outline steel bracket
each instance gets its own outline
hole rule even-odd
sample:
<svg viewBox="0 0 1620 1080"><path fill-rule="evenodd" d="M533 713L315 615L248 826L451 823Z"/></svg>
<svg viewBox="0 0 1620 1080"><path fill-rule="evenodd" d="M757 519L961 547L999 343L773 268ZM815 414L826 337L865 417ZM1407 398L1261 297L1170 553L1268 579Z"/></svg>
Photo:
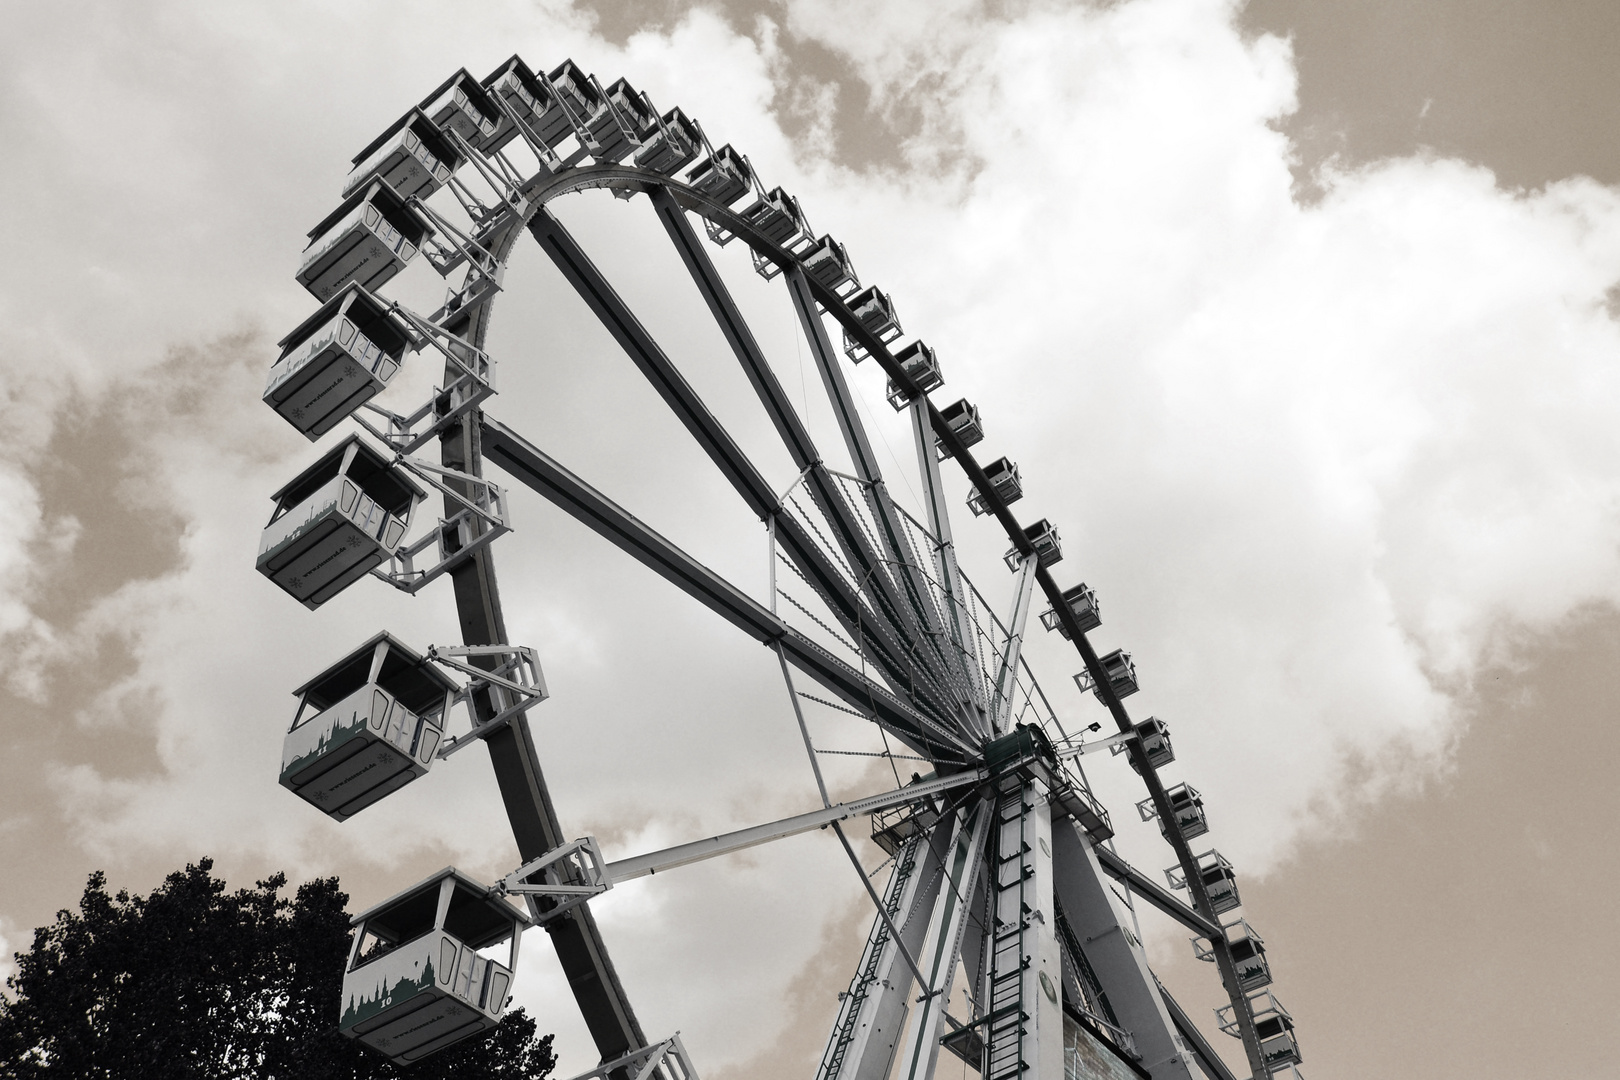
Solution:
<svg viewBox="0 0 1620 1080"><path fill-rule="evenodd" d="M361 427L400 455L413 453L495 394L496 363L486 352L395 303L394 309L417 332L418 348L429 344L445 356L448 370L457 373L444 387L436 387L428 401L409 414L398 414L367 401L360 408L376 415L380 421L374 424L356 412L353 417Z"/></svg>
<svg viewBox="0 0 1620 1080"><path fill-rule="evenodd" d="M591 1070L576 1076L571 1080L602 1080L620 1071L631 1080L698 1080L698 1075L693 1067L678 1033L659 1043L638 1049L611 1061L604 1062Z"/></svg>
<svg viewBox="0 0 1620 1080"><path fill-rule="evenodd" d="M429 646L426 657L440 665L473 677L459 696L468 702L470 713L473 695L488 689L497 710L494 716L481 722L474 720L471 730L460 736L447 738L435 757L442 760L507 725L512 718L525 712L549 696L536 650L531 647L508 645L484 646ZM462 657L494 659L493 668L478 667L463 661Z"/></svg>
<svg viewBox="0 0 1620 1080"><path fill-rule="evenodd" d="M440 519L436 528L419 540L398 550L390 559L386 569L376 567L371 573L405 592L414 593L502 535L511 531L505 493L500 487L485 479L401 454L395 459L397 463L463 507L448 519ZM434 544L438 545L438 561L428 569L417 569L415 559ZM446 480L465 486L471 492L470 497L451 487Z"/></svg>
<svg viewBox="0 0 1620 1080"><path fill-rule="evenodd" d="M469 233L450 221L419 197L413 196L409 201L412 207L427 217L437 230L449 239L448 243L433 239L424 240L422 252L440 276L447 276L464 263L468 265L474 278L493 282L498 289L503 267L482 241L503 221L507 220L512 211L508 205L479 212L469 209L469 215L473 220L473 231Z"/></svg>
<svg viewBox="0 0 1620 1080"><path fill-rule="evenodd" d="M503 895L520 895L524 897L536 924L543 924L613 887L595 837L588 836L563 845L520 866L491 888L493 892ZM542 910L538 901L543 897L554 899L555 905ZM537 874L542 876L540 881L530 880Z"/></svg>

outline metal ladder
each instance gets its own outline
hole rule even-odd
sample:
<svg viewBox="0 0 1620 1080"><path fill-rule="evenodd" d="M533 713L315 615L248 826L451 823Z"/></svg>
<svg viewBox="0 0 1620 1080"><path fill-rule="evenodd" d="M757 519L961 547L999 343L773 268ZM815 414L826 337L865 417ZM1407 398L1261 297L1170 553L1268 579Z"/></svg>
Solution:
<svg viewBox="0 0 1620 1080"><path fill-rule="evenodd" d="M992 953L987 1000L984 1080L1015 1080L1029 1067L1024 1053L1030 1015L1024 999L1030 961L1029 927L1031 908L1026 893L1035 871L1029 830L1030 786L1016 777L997 797L996 846L994 855Z"/></svg>
<svg viewBox="0 0 1620 1080"><path fill-rule="evenodd" d="M817 1074L817 1080L837 1080L844 1066L849 1046L854 1040L861 1018L862 1007L878 977L878 970L890 941L888 929L881 917L875 919L855 977L843 997L833 1036ZM920 829L902 847L884 898L885 907L892 919L899 921L899 906L907 884L916 868L917 856L928 835Z"/></svg>

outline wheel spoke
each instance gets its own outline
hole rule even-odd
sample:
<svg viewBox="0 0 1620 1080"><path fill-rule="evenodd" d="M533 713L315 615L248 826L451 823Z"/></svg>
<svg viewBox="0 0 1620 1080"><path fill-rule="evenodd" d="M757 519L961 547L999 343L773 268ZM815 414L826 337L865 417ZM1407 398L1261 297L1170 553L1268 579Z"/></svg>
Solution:
<svg viewBox="0 0 1620 1080"><path fill-rule="evenodd" d="M530 221L529 229L544 250L756 515L763 518L781 515L781 507L768 482L706 406L563 225L543 206ZM924 710L941 718L953 715L949 697L939 682L937 670L919 658L921 638L898 597L882 561L867 543L847 543L845 552L861 575L857 583L875 607L868 607L817 551L800 528L779 523L780 537L791 558L809 573L848 632L860 639L896 691L910 693ZM848 522L834 498L827 498L825 506L831 523ZM852 533L847 527L839 530L841 538Z"/></svg>
<svg viewBox="0 0 1620 1080"><path fill-rule="evenodd" d="M850 705L863 711L910 747L933 760L962 760L973 752L971 744L805 638L768 609L620 507L504 425L486 418L482 426L486 456L519 480L762 643L778 642L792 663Z"/></svg>

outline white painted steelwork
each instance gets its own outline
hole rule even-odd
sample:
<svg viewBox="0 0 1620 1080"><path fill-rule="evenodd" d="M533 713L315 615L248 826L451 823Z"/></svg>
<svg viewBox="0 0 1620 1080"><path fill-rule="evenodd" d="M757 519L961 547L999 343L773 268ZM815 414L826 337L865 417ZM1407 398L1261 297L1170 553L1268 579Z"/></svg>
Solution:
<svg viewBox="0 0 1620 1080"><path fill-rule="evenodd" d="M1116 1022L1131 1034L1143 1068L1156 1080L1192 1080L1197 1070L1183 1046L1161 996L1129 913L1120 909L1091 845L1071 826L1053 828L1055 895L1084 955L1106 993Z"/></svg>
<svg viewBox="0 0 1620 1080"><path fill-rule="evenodd" d="M572 1080L603 1080L616 1076L627 1076L637 1080L699 1080L678 1032L667 1040L631 1051L572 1078Z"/></svg>

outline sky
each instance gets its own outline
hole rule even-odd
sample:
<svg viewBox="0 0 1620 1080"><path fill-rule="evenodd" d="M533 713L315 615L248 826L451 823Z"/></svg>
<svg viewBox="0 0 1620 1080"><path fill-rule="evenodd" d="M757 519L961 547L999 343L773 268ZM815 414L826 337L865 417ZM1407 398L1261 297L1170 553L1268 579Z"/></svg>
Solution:
<svg viewBox="0 0 1620 1080"><path fill-rule="evenodd" d="M314 307L292 276L305 231L333 207L351 155L460 65L481 76L514 52L547 69L567 58L689 113L795 195L942 358L945 402L967 395L986 416L981 460L1011 455L1027 480L1022 519L1051 518L1065 539L1058 577L1099 591L1099 648L1128 647L1143 679L1131 711L1170 722L1182 779L1206 795L1215 845L1233 861L1315 1079L1366 1074L1480 1078L1603 1072L1600 1032L1619 1004L1614 933L1597 912L1619 882L1605 856L1617 839L1599 800L1612 774L1620 586L1620 160L1613 146L1615 13L1590 3L1136 0L1097 4L896 2L230 4L151 2L0 5L0 136L8 146L0 207L11 256L0 269L0 732L0 954L18 948L100 868L132 890L207 854L233 882L337 873L362 907L451 862L488 881L517 863L487 763L470 751L346 824L332 824L274 783L293 688L382 627L416 646L454 641L448 589L407 596L365 581L312 615L251 570L272 493L317 453L257 400L278 339ZM496 555L512 639L538 648L553 696L532 717L564 827L626 855L813 807L817 799L774 659L593 535L521 490ZM812 1070L869 919L859 884L828 836L814 834L619 888L592 905L648 1034L679 1030L706 1078ZM488 409L735 582L764 594L765 535L538 250L518 249L489 339L502 389ZM554 208L770 476L793 479L647 204L571 195ZM778 371L825 428L785 296L732 247L715 255ZM595 1062L554 961L536 934L515 993L557 1037L566 1076ZM1172 859L1151 827L1132 821L1141 786L1121 760L1087 765L1129 859L1152 873ZM1200 1019L1222 996L1180 932L1142 916L1154 966ZM1028 657L1066 723L1106 719L1069 681L1073 651L1038 633ZM958 513L964 565L994 606L1012 600L997 536ZM865 367L853 375L902 502L910 441ZM849 796L890 786L882 766L851 757L828 764L832 786ZM443 286L416 265L388 293L428 309ZM823 745L870 749L870 732L818 714ZM401 406L426 393L435 373L417 361L387 393Z"/></svg>

